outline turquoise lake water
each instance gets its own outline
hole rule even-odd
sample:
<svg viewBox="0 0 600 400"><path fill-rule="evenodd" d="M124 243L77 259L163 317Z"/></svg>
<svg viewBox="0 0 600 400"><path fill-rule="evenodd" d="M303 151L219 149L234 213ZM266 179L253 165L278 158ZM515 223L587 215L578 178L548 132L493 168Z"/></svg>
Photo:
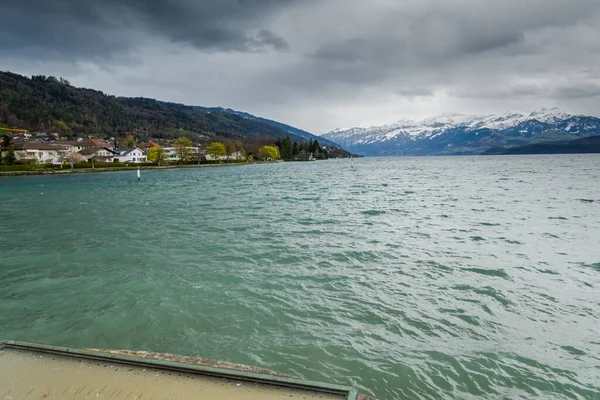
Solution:
<svg viewBox="0 0 600 400"><path fill-rule="evenodd" d="M349 160L155 171L142 171L142 181L137 183L134 172L0 178L0 339L16 339L64 346L143 350L194 355L269 368L286 374L356 386L379 399L600 399L600 155L567 155L563 156L521 156L367 159Z"/></svg>

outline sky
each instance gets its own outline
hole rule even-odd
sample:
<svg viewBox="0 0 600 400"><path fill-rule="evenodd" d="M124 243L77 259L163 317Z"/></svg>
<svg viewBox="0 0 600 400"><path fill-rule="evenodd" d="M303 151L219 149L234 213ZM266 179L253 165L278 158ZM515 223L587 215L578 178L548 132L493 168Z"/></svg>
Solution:
<svg viewBox="0 0 600 400"><path fill-rule="evenodd" d="M335 128L387 124L402 119L418 119L445 113L485 114L559 107L562 111L600 116L600 0L163 0L1 0L0 5L0 70L29 75L51 75L68 79L74 86L89 87L120 96L140 96L193 105L226 107L273 119L316 133L324 133Z"/></svg>

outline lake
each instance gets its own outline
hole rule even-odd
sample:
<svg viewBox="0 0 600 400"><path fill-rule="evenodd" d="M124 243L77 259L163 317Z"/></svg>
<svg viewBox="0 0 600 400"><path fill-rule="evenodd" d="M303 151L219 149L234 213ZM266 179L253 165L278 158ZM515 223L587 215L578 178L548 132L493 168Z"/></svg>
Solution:
<svg viewBox="0 0 600 400"><path fill-rule="evenodd" d="M379 399L542 398L600 399L600 155L593 155L387 158L251 165L230 167L143 171L140 183L133 172L0 178L0 338L66 346L142 350L198 356L260 366L303 378L354 385Z"/></svg>

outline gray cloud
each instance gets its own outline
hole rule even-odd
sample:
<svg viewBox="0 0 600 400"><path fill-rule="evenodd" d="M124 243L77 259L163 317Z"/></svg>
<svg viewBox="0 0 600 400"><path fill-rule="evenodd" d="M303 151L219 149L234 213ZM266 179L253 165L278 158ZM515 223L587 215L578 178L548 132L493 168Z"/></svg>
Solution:
<svg viewBox="0 0 600 400"><path fill-rule="evenodd" d="M250 51L270 49L281 51L289 48L284 38L263 26L263 20L273 13L292 4L293 0L219 0L205 1L183 0L25 0L6 0L0 4L0 13L3 17L3 25L0 29L0 50L23 52L43 58L54 56L80 60L96 59L134 50L140 44L147 45L150 40L160 40L189 45L201 50L220 51Z"/></svg>
<svg viewBox="0 0 600 400"><path fill-rule="evenodd" d="M122 95L144 95L172 101L237 108L318 131L364 123L387 123L402 118L421 117L442 112L493 112L558 105L583 114L600 108L600 4L597 0L515 0L494 1L474 0L375 0L367 4L361 0L122 0L4 0L0 5L3 23L0 27L0 68L17 72L65 75L71 82Z"/></svg>
<svg viewBox="0 0 600 400"><path fill-rule="evenodd" d="M556 97L561 98L587 98L600 97L600 84L596 83L590 83L586 84L574 84L566 86L561 86L557 88L553 93Z"/></svg>
<svg viewBox="0 0 600 400"><path fill-rule="evenodd" d="M288 42L282 37L267 29L262 28L256 35L249 38L250 45L255 47L256 49L261 50L270 47L278 51L286 51L290 50Z"/></svg>

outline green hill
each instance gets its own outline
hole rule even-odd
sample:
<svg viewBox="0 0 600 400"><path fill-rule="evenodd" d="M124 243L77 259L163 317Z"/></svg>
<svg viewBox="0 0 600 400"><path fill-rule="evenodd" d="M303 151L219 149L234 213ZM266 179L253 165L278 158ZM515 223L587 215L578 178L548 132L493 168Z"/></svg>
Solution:
<svg viewBox="0 0 600 400"><path fill-rule="evenodd" d="M12 127L27 129L33 131L52 131L67 135L79 136L92 134L110 136L126 135L130 131L143 140L150 138L175 138L183 134L193 137L203 135L213 138L228 138L236 140L271 139L283 138L288 135L294 141L303 142L307 139L275 126L256 120L249 119L239 115L217 110L203 111L196 107L144 98L115 97L96 90L72 87L66 79L42 76L35 76L31 78L8 72L0 72L0 124L4 123Z"/></svg>

